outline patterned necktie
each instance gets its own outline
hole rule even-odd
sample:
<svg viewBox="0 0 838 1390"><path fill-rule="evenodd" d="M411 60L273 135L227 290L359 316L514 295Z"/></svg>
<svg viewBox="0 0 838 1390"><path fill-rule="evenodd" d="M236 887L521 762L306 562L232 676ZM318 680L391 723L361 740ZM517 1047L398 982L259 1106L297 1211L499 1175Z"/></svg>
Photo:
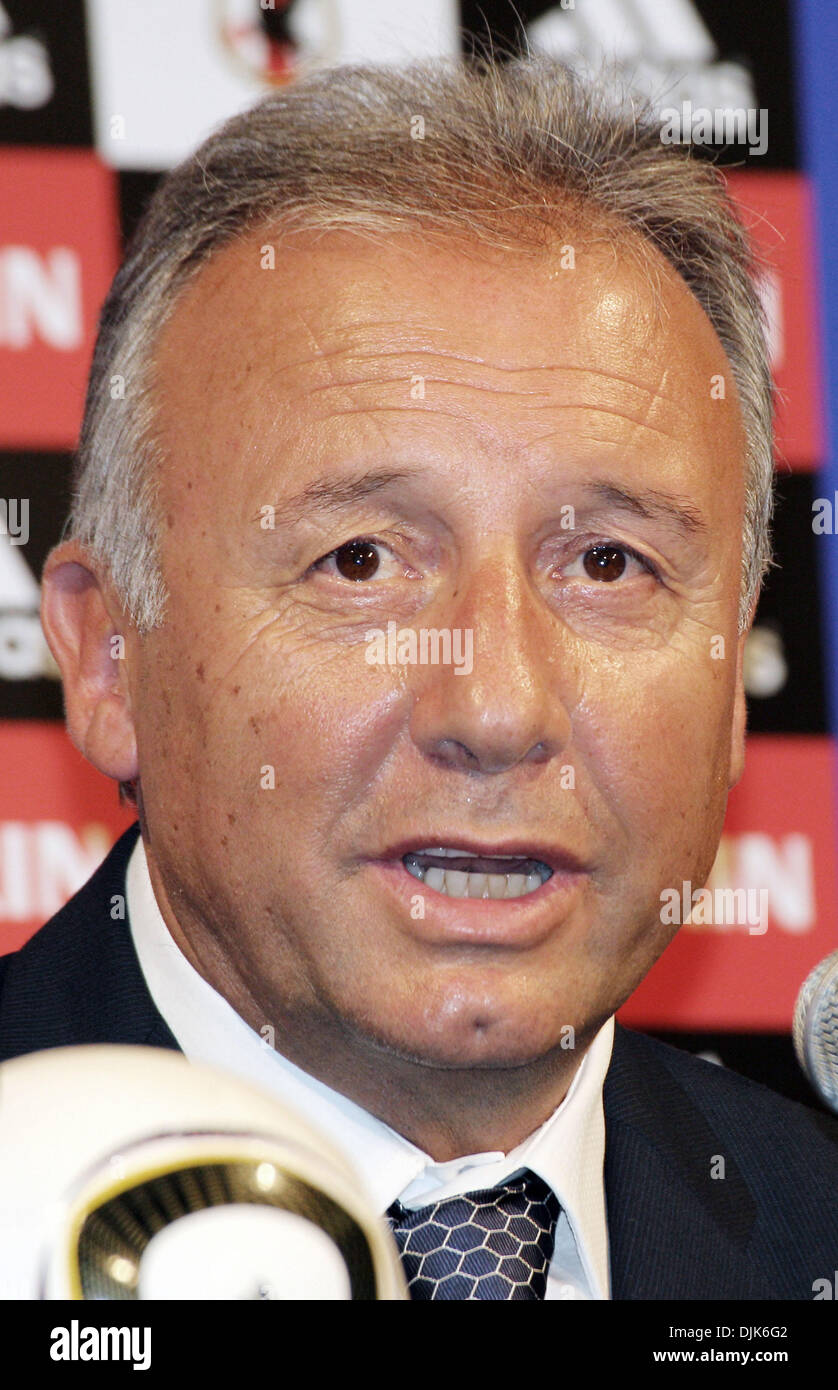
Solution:
<svg viewBox="0 0 838 1390"><path fill-rule="evenodd" d="M451 1198L411 1211L396 1200L387 1213L399 1249L412 1300L544 1300L546 1291L547 1271L553 1254L556 1222L561 1208L554 1193L537 1175L528 1170L500 1186Z"/></svg>

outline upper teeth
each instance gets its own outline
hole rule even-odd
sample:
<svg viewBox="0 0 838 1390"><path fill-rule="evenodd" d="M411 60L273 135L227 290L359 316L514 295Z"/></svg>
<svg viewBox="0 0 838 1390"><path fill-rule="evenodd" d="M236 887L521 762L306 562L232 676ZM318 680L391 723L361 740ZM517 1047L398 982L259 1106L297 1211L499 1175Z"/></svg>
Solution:
<svg viewBox="0 0 838 1390"><path fill-rule="evenodd" d="M403 861L409 873L434 890L453 897L505 899L517 898L537 890L552 874L547 865L540 865L539 870L528 873L489 873L450 869L445 870L437 866L424 866L418 863L417 856L422 855L463 859L482 859L503 860L518 863L526 856L516 855L489 855L458 849L437 846L411 852L405 855Z"/></svg>

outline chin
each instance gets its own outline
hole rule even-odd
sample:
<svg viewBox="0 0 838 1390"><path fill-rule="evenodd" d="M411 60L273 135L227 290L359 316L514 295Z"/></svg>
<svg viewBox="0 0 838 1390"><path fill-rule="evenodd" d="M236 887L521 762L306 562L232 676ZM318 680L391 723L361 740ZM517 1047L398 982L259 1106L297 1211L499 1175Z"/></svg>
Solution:
<svg viewBox="0 0 838 1390"><path fill-rule="evenodd" d="M562 1055L562 1039L567 1037L556 1024L544 1036L536 1020L504 1017L499 1011L493 1018L486 1009L429 1027L427 1019L407 1028L403 1019L389 1027L372 1030L367 1020L366 1032L378 1048L411 1063L451 1070L511 1069L532 1065L554 1051ZM567 1056L574 1055L568 1048Z"/></svg>

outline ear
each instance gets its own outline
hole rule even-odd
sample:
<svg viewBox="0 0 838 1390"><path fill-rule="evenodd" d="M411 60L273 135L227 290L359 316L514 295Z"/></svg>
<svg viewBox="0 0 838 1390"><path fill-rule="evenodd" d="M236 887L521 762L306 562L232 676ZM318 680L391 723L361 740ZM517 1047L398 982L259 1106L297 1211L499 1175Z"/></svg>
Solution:
<svg viewBox="0 0 838 1390"><path fill-rule="evenodd" d="M109 586L104 585L84 548L70 540L55 547L48 556L42 579L41 619L46 639L62 674L67 729L74 744L97 769L115 780L128 781L138 775L136 740L128 688L129 637L128 623Z"/></svg>
<svg viewBox="0 0 838 1390"><path fill-rule="evenodd" d="M745 629L738 638L737 647L733 720L731 732L729 779L728 785L731 789L740 780L744 770L747 714L744 684L744 658L745 646L753 621L756 609L756 600L751 608Z"/></svg>

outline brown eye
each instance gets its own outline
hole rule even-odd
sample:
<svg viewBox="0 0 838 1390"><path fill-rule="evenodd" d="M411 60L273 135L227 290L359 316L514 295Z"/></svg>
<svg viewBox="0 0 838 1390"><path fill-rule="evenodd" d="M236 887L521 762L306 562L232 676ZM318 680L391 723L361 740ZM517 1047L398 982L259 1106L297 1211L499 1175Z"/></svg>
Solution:
<svg viewBox="0 0 838 1390"><path fill-rule="evenodd" d="M611 582L621 577L626 568L626 554L621 548L603 545L592 548L585 553L583 563L585 570L589 577L602 581Z"/></svg>
<svg viewBox="0 0 838 1390"><path fill-rule="evenodd" d="M380 562L376 547L367 540L353 540L341 546L333 552L336 567L341 576L350 580L361 580L371 578L379 568Z"/></svg>

